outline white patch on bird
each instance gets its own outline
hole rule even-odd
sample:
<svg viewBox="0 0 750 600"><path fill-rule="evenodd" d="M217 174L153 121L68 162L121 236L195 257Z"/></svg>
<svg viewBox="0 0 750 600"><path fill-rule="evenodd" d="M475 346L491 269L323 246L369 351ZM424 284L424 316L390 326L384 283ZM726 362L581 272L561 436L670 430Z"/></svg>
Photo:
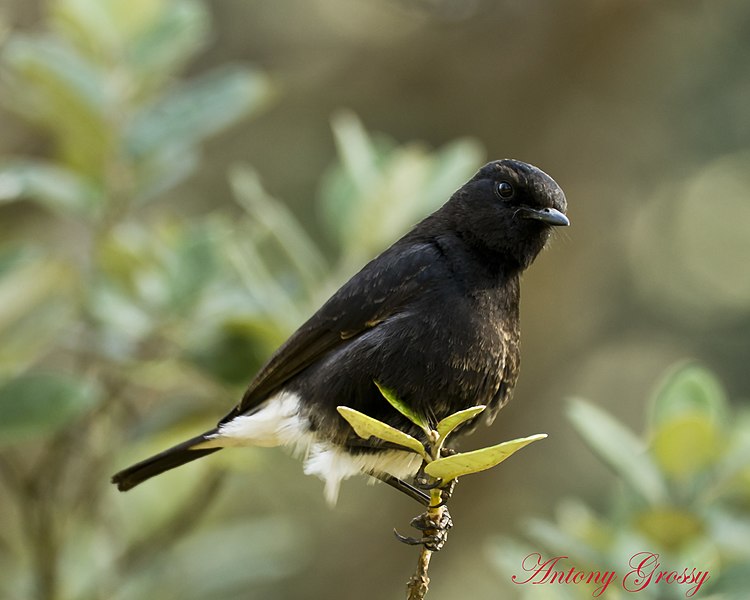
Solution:
<svg viewBox="0 0 750 600"><path fill-rule="evenodd" d="M414 453L396 450L390 450L374 453L352 454L341 448L326 442L320 442L313 445L304 465L304 472L309 475L316 475L325 482L325 496L330 505L335 505L338 495L341 481L360 473L373 474L389 474L401 479L413 477L417 473L422 461L421 457Z"/></svg>
<svg viewBox="0 0 750 600"><path fill-rule="evenodd" d="M268 399L258 410L248 415L241 415L222 425L214 435L194 447L194 449L251 446L271 447L278 446L288 446L293 453L304 457L304 472L309 475L315 475L325 482L325 499L332 505L336 503L341 481L361 473L370 474L389 474L402 479L413 477L417 473L422 461L420 456L410 452L395 450L356 454L352 454L326 440L321 440L310 430L307 420L299 414L300 398L296 393L282 391Z"/></svg>
<svg viewBox="0 0 750 600"><path fill-rule="evenodd" d="M294 393L283 391L267 399L260 408L251 414L238 416L220 426L217 432L195 448L203 448L242 446L257 446L264 447L287 446L306 448L314 441L306 420L299 413L300 397Z"/></svg>

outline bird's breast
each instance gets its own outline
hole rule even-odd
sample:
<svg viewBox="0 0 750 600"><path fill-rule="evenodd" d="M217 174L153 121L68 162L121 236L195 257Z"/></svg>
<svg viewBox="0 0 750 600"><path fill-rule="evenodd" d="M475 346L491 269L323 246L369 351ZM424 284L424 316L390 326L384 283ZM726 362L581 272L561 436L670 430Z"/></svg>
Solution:
<svg viewBox="0 0 750 600"><path fill-rule="evenodd" d="M404 371L416 375L411 379L415 387L406 391L413 396L415 405L433 419L438 420L459 410L482 404L492 406L504 401L515 382L518 359L518 313L512 302L509 308L505 298L499 298L489 290L481 293L450 298L441 303L439 314L429 316L423 311L417 311L412 315L404 315L403 320L394 330L404 336L399 352L400 360L405 364Z"/></svg>

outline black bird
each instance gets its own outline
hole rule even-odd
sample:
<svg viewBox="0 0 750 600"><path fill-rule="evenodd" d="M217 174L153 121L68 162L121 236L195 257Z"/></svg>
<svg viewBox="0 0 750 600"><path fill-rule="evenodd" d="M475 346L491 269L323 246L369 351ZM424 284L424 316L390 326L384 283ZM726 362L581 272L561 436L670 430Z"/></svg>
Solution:
<svg viewBox="0 0 750 600"><path fill-rule="evenodd" d="M423 431L402 416L383 397L374 382L392 390L404 402L432 424L457 411L484 403L489 424L509 399L519 370L519 279L550 238L551 227L568 225L565 194L553 179L538 168L516 160L498 160L484 166L442 206L351 278L276 351L250 384L240 403L213 429L117 473L112 480L123 492L165 471L230 446L286 446L305 457L304 471L324 479L327 499L334 503L342 480L358 473L373 475L408 493L409 486L402 481L417 474L421 458L373 439L360 440L335 409L339 405L349 406L426 441Z"/></svg>

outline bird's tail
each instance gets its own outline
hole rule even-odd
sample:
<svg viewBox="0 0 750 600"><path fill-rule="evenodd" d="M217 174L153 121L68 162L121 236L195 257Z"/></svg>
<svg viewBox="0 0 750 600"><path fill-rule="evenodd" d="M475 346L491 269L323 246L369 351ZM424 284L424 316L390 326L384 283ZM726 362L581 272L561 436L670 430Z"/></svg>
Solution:
<svg viewBox="0 0 750 600"><path fill-rule="evenodd" d="M203 448L199 447L206 442L212 434L216 434L216 429L202 434L137 463L115 474L112 478L112 482L121 491L126 491L155 476L184 464L220 450L220 447Z"/></svg>

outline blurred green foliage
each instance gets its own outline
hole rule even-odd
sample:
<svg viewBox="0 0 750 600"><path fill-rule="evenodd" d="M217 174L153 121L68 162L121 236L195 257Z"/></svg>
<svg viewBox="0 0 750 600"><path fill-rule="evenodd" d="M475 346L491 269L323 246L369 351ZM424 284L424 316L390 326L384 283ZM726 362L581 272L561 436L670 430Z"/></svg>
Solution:
<svg viewBox="0 0 750 600"><path fill-rule="evenodd" d="M178 83L174 76L207 44L209 18L203 3L186 0L175 3L167 0L129 2L114 0L58 0L50 4L49 32L34 35L14 34L6 41L2 58L3 103L26 120L44 129L55 145L55 162L17 157L0 165L0 199L7 201L28 197L64 215L79 217L91 223L109 223L132 206L144 204L191 174L200 158L200 144L206 138L261 107L269 94L269 82L263 74L247 66L227 66Z"/></svg>
<svg viewBox="0 0 750 600"><path fill-rule="evenodd" d="M621 483L610 499L604 516L598 514L580 499L569 499L559 504L556 521L532 520L526 530L534 545L509 539L500 540L491 550L492 559L502 573L509 576L520 573L520 559L533 552L543 552L543 557L566 556L568 568L617 572L620 578L629 570L629 559L638 552L657 552L662 568L680 571L685 567L711 573L698 595L718 600L745 599L750 578L750 439L750 410L731 408L721 385L713 373L694 363L681 363L665 374L650 398L646 434L638 436L602 410L582 400L572 401L567 414L578 433L598 457L615 471ZM583 586L553 585L543 593L536 585L519 586L522 598L542 597L568 599L591 597L595 584ZM654 584L638 592L639 598L684 598L688 585L664 585ZM621 579L606 589L606 598L624 598L632 593L621 588Z"/></svg>
<svg viewBox="0 0 750 600"><path fill-rule="evenodd" d="M440 203L477 168L483 153L474 141L460 140L433 152L418 144L399 145L384 136L370 136L353 114L342 112L332 120L340 157L320 185L320 205L335 247L324 252L292 213L264 190L259 176L250 166L234 166L229 177L241 216L215 212L188 219L147 212L148 206L200 167L205 139L262 109L273 95L270 78L248 65L225 66L185 79L178 75L207 42L211 24L204 4L196 1L57 0L51 3L46 32L11 35L0 54L4 103L54 142L49 157L4 157L0 162L0 202L35 202L55 215L50 238L0 244L0 468L4 526L0 528L0 595L4 598L74 599L248 597L240 591L293 573L304 560L292 550L305 544L305 529L291 517L219 517L177 545L208 510L220 490L224 468L247 469L241 457L186 471L165 495L159 485L119 500L107 482L115 467L180 438L190 426L190 415L220 416L276 346L356 267ZM393 205L409 198L408 208Z"/></svg>

